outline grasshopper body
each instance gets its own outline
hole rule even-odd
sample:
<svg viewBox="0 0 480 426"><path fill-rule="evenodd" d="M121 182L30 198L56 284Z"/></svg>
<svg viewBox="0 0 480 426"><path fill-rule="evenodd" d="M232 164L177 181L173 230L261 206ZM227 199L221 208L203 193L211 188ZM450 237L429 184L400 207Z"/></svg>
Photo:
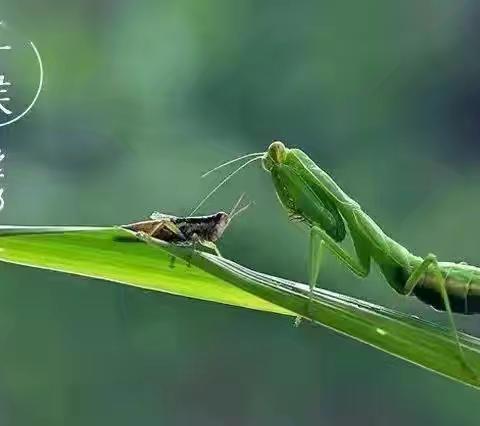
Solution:
<svg viewBox="0 0 480 426"><path fill-rule="evenodd" d="M141 233L153 238L177 245L193 246L197 243L216 251L215 242L222 236L230 221L230 216L224 212L219 212L215 214L206 216L179 217L156 212L151 215L150 220L141 221L122 226L122 228L132 231L136 233Z"/></svg>
<svg viewBox="0 0 480 426"><path fill-rule="evenodd" d="M248 208L249 204L239 208L243 195L242 195L233 207L230 213L220 212L211 215L203 216L176 216L155 212L150 215L151 219L120 226L122 228L135 233L141 239L146 241L159 240L169 243L184 246L191 246L195 249L195 245L199 244L214 251L217 255L221 255L215 244L221 237L233 218Z"/></svg>

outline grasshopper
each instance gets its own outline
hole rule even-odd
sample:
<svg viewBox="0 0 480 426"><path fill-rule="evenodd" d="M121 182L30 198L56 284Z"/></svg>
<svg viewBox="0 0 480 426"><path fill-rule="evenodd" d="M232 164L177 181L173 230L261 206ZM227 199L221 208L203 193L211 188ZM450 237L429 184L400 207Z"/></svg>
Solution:
<svg viewBox="0 0 480 426"><path fill-rule="evenodd" d="M203 216L178 216L170 215L158 212L153 212L147 220L120 226L121 228L134 232L139 239L146 242L154 242L154 240L159 240L181 246L190 246L194 250L198 244L213 251L219 256L222 256L215 243L220 239L233 218L247 209L250 205L250 203L240 208L239 206L243 197L243 193L233 207L230 213L226 213L222 211L211 215Z"/></svg>

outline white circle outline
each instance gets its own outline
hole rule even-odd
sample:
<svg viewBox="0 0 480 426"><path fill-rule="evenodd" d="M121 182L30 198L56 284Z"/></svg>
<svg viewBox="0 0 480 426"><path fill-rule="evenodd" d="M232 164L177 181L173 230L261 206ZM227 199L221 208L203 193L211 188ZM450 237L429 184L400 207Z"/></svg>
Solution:
<svg viewBox="0 0 480 426"><path fill-rule="evenodd" d="M44 76L43 65L41 57L38 50L35 45L31 40L30 44L37 58L39 64L40 72L40 76L39 85L37 91L33 100L24 112L16 117L4 123L0 123L0 127L2 127L13 123L17 121L23 117L32 109L38 98L42 89Z"/></svg>

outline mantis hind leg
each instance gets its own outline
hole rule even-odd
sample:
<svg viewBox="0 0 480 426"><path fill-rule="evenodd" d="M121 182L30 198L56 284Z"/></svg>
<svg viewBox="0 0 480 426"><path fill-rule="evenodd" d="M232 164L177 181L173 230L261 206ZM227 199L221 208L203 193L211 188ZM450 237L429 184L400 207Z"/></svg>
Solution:
<svg viewBox="0 0 480 426"><path fill-rule="evenodd" d="M449 299L446 285L451 269L448 269L444 277L442 273L435 255L429 254L420 265L417 266L411 274L406 283L405 288L405 294L410 296L417 284L418 284L428 271L431 266L436 277L445 309L448 315L450 325L461 362L466 370L470 372L477 380L480 379L478 374L466 359L465 353L461 344L459 334L455 322Z"/></svg>

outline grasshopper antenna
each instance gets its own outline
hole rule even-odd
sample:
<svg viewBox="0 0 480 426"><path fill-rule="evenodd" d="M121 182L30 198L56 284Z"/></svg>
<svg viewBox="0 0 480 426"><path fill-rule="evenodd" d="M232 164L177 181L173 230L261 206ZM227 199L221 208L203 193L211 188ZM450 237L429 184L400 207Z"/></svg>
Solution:
<svg viewBox="0 0 480 426"><path fill-rule="evenodd" d="M242 193L237 202L236 202L228 216L230 221L236 216L241 213L245 211L253 202L250 202L248 203L244 206L239 209L238 208L241 202L245 195L245 193Z"/></svg>
<svg viewBox="0 0 480 426"><path fill-rule="evenodd" d="M249 202L244 206L239 209L232 214L229 215L229 221L230 221L236 216L242 213L250 207L253 203L254 202Z"/></svg>
<svg viewBox="0 0 480 426"><path fill-rule="evenodd" d="M188 216L192 216L210 197L220 188L225 184L236 174L246 167L251 163L260 159L261 159L264 153L260 153L262 154L254 158L247 161L239 167L232 172L225 178L212 190L203 199L192 211Z"/></svg>
<svg viewBox="0 0 480 426"><path fill-rule="evenodd" d="M266 153L262 152L259 152L261 153L253 153L244 155L221 164L218 166L208 171L201 176L201 178L203 178L220 169L243 159L255 156L260 156Z"/></svg>
<svg viewBox="0 0 480 426"><path fill-rule="evenodd" d="M245 195L245 192L241 194L241 195L232 208L229 214L229 218L230 217L235 214L236 209L237 209Z"/></svg>

